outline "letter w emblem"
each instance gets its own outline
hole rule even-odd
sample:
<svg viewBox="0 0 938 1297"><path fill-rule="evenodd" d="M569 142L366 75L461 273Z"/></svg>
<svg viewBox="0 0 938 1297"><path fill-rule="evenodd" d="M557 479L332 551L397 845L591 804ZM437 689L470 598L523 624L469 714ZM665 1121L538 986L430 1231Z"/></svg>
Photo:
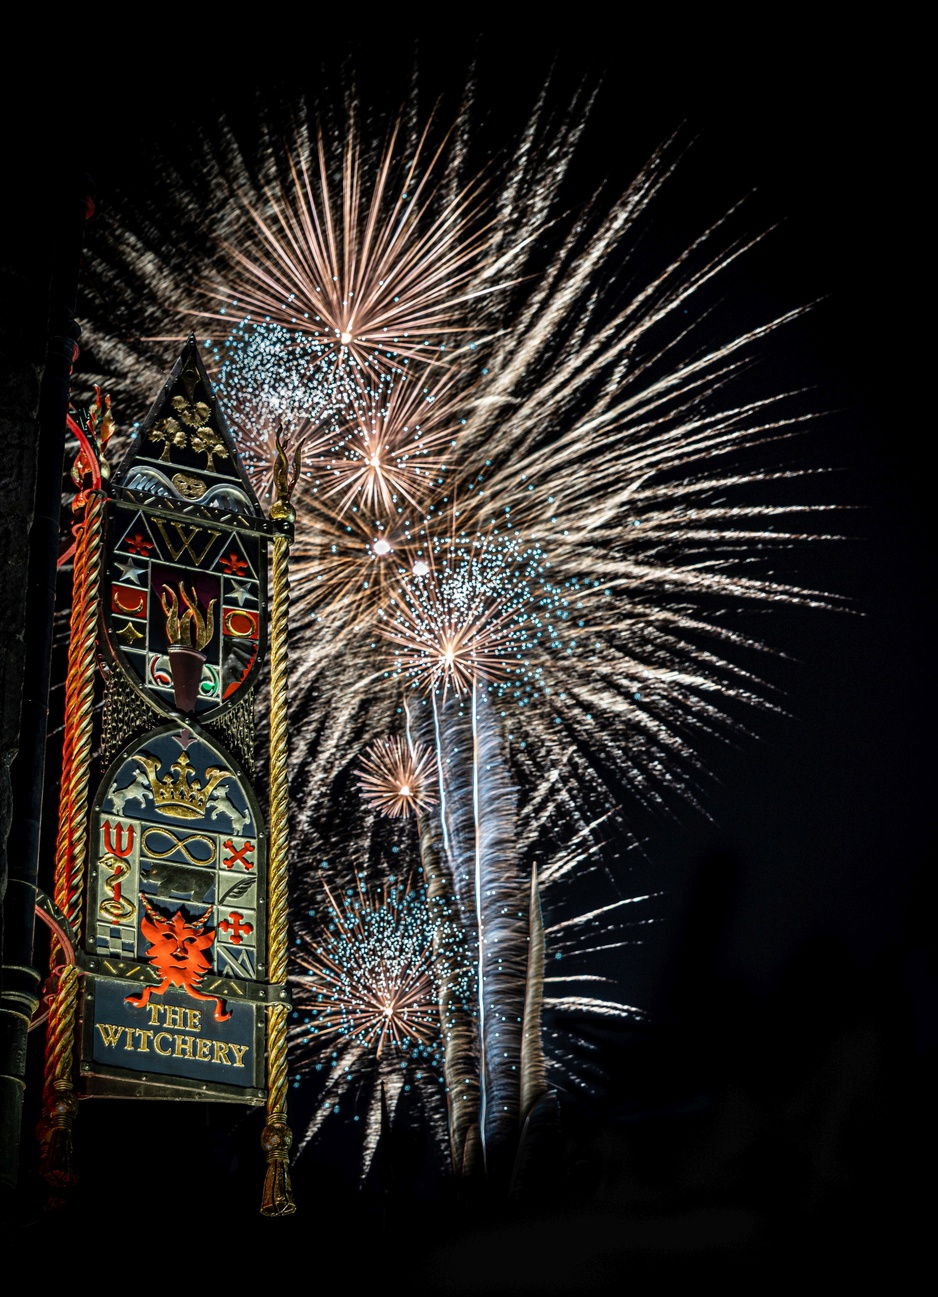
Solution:
<svg viewBox="0 0 938 1297"><path fill-rule="evenodd" d="M199 527L194 525L187 527L183 524L173 521L169 525L177 535L175 541L171 539L167 529L167 524L161 519L155 519L156 525L174 561L178 561L182 555L187 554L195 565L201 565L211 545L220 532L213 529ZM195 538L205 536L204 544ZM201 543L201 550L197 547Z"/></svg>

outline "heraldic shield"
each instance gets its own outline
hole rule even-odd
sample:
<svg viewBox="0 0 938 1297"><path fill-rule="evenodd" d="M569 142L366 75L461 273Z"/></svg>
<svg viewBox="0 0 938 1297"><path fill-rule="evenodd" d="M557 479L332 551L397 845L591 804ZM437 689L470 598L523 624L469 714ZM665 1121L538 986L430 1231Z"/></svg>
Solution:
<svg viewBox="0 0 938 1297"><path fill-rule="evenodd" d="M117 665L157 711L215 719L243 694L256 675L266 636L267 541L271 531L241 463L194 342L190 339L162 392L133 439L126 458L113 478L106 545L106 579L102 609L108 646Z"/></svg>
<svg viewBox="0 0 938 1297"><path fill-rule="evenodd" d="M266 838L256 801L242 769L214 738L197 729L170 725L151 731L122 752L103 779L92 812L86 952L96 975L85 990L83 1074L106 1080L106 1092L147 1081L174 1088L192 1081L208 1097L259 1101L263 1096L263 1023L257 1012L271 993L266 980Z"/></svg>

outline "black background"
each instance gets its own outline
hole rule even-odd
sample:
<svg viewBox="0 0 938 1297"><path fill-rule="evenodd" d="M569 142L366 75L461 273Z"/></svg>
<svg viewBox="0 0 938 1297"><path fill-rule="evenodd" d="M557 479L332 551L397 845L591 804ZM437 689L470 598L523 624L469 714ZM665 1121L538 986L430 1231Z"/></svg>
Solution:
<svg viewBox="0 0 938 1297"><path fill-rule="evenodd" d="M680 807L642 830L648 856L674 903L638 973L633 1000L653 1010L654 1027L601 1039L608 1080L592 1107L567 1113L563 1175L544 1202L512 1218L413 1194L414 1183L357 1197L338 1168L306 1159L296 1174L301 1217L262 1225L265 1239L299 1247L326 1228L337 1265L367 1265L353 1254L357 1224L384 1236L398 1278L455 1291L612 1289L631 1268L825 1259L834 1265L886 1256L899 1274L926 1221L936 1049L935 886L930 854L931 706L925 655L931 639L928 419L918 337L929 312L913 34L889 28L825 30L807 13L745 22L619 17L553 26L547 13L462 26L448 16L348 10L341 24L277 16L261 33L223 31L188 13L162 16L140 37L90 31L67 52L34 42L40 76L23 85L13 138L39 191L74 164L92 174L99 206L146 185L152 146L171 156L175 138L223 112L249 123L255 102L320 91L352 72L364 101L392 113L407 94L415 64L422 105L455 103L469 58L477 58L481 148L515 133L551 69L557 106L582 79L600 89L571 185L584 199L602 181L619 190L656 145L677 128L694 141L660 216L656 238L697 227L749 192L752 231L781 222L732 284L746 305L767 313L815 300L818 307L778 343L773 363L817 388L811 404L829 412L785 459L837 468L814 496L850 506L836 527L850 539L800 551L793 569L805 584L851 596L854 614L774 611L765 635L789 656L770 667L790 715L759 719L758 738L712 748L705 817ZM261 1169L241 1126L230 1140L217 1120L206 1143L195 1114L87 1105L81 1115L79 1151L97 1158L117 1130L200 1144L202 1201L228 1198L237 1218L250 1222ZM87 1177L85 1213L108 1179L103 1161ZM142 1197L163 1212L167 1185ZM420 1160L412 1148L399 1161L412 1170Z"/></svg>

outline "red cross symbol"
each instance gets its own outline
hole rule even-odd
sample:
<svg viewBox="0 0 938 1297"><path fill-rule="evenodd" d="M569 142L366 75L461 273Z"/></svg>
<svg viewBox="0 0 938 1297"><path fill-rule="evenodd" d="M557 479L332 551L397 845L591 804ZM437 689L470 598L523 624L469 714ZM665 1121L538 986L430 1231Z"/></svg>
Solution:
<svg viewBox="0 0 938 1297"><path fill-rule="evenodd" d="M154 547L153 543L145 538L139 531L130 539L125 541L126 547L129 551L136 555L146 556L149 550Z"/></svg>
<svg viewBox="0 0 938 1297"><path fill-rule="evenodd" d="M230 838L225 840L223 848L231 852L230 856L223 858L223 865L230 869L236 864L240 864L247 870L252 869L254 862L246 860L246 854L254 852L254 843L246 842L240 849L236 848Z"/></svg>
<svg viewBox="0 0 938 1297"><path fill-rule="evenodd" d="M220 559L220 565L226 574L230 575L239 576L248 568L247 562L239 557L233 550L227 557Z"/></svg>
<svg viewBox="0 0 938 1297"><path fill-rule="evenodd" d="M227 919L222 921L218 926L227 932L231 932L230 941L235 944L240 944L242 940L242 933L249 936L253 931L253 926L243 921L244 917L240 912L232 911Z"/></svg>

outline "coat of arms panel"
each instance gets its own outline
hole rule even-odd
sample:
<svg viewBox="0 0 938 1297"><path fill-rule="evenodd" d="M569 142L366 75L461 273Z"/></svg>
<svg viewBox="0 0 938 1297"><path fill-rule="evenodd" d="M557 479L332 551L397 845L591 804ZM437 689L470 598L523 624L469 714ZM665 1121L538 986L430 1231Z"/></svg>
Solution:
<svg viewBox="0 0 938 1297"><path fill-rule="evenodd" d="M122 751L103 779L92 812L86 954L93 958L94 976L86 1000L86 1062L106 1068L259 1089L263 1058L257 1056L258 1009L266 998L266 837L256 800L243 771L215 739L196 727L175 724L151 731Z"/></svg>

